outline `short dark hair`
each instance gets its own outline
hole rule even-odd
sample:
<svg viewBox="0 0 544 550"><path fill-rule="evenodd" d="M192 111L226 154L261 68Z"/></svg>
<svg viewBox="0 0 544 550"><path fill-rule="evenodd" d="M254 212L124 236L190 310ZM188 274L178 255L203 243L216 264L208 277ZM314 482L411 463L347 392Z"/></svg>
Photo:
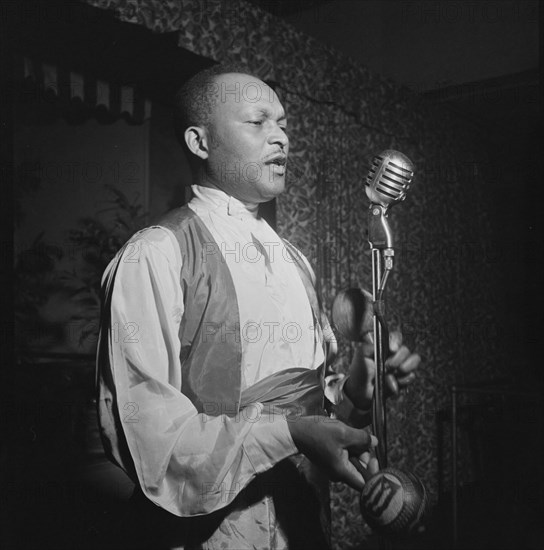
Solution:
<svg viewBox="0 0 544 550"><path fill-rule="evenodd" d="M191 126L206 126L209 121L210 115L218 99L218 95L214 84L217 77L226 74L232 73L251 74L244 65L236 63L223 63L214 65L195 74L181 86L175 95L174 102L174 126L178 140L184 146L184 131Z"/></svg>

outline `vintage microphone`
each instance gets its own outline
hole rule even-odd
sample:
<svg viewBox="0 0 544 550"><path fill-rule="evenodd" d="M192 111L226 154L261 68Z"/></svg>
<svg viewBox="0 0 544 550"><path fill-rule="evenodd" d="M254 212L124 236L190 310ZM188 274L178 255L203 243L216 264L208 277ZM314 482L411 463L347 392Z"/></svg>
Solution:
<svg viewBox="0 0 544 550"><path fill-rule="evenodd" d="M371 202L369 210L368 229L368 239L371 247L372 255L374 358L376 366L376 375L373 399L373 412L372 429L378 440L377 455L381 470L373 475L369 474L356 457L349 459L365 479L365 486L360 496L360 506L363 517L374 530L385 536L394 537L406 536L417 531L421 526L427 502L427 492L421 480L413 474L387 466L387 433L385 399L385 359L389 349L389 336L385 320L383 294L388 276L393 267L394 250L392 233L387 220L388 208L404 199L413 177L413 164L405 155L393 150L387 150L374 157L366 182L366 193ZM350 341L362 340L361 328L368 304L362 290L353 288L339 293L335 298L332 309L332 320L340 334Z"/></svg>
<svg viewBox="0 0 544 550"><path fill-rule="evenodd" d="M371 202L368 213L368 239L372 254L372 271L374 326L374 355L377 371L373 407L373 426L377 437L381 436L377 449L378 459L382 467L387 467L387 428L384 393L385 383L385 371L384 362L389 349L387 324L385 320L385 306L383 294L388 277L393 268L394 249L392 232L388 222L388 209L405 198L414 174L414 167L410 160L402 153L392 150L386 150L374 157L366 182L365 192Z"/></svg>

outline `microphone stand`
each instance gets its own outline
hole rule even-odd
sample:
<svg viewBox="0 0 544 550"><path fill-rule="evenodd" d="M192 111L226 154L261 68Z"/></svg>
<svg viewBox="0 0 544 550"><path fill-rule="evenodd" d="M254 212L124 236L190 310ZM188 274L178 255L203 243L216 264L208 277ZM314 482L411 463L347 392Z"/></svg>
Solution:
<svg viewBox="0 0 544 550"><path fill-rule="evenodd" d="M385 315L384 290L393 266L394 254L392 233L387 219L388 207L404 199L413 175L413 166L407 157L393 150L388 150L375 157L366 182L366 193L371 202L368 213L368 241L370 245L372 258L372 282L375 376L372 403L372 429L378 440L376 451L381 470L368 479L360 499L361 512L371 526L382 534L380 548L391 549L391 540L385 536L410 534L418 525L425 511L426 501L426 489L416 476L388 466L386 392L386 380L385 364L389 351L389 334Z"/></svg>
<svg viewBox="0 0 544 550"><path fill-rule="evenodd" d="M387 218L387 206L371 203L368 213L368 240L371 248L372 258L373 329L374 335L374 356L376 368L375 384L373 396L373 402L372 429L378 440L376 452L380 468L388 467L387 422L385 387L385 362L389 349L389 334L385 316L385 305L383 294L388 277L393 267L393 260L394 254L392 233ZM380 548L387 550L391 549L391 542L386 537L380 536Z"/></svg>
<svg viewBox="0 0 544 550"><path fill-rule="evenodd" d="M374 203L370 205L368 217L368 240L371 248L372 258L373 329L374 335L374 354L376 369L375 385L373 397L373 414L372 425L373 431L378 439L377 456L381 469L388 466L387 445L387 426L385 388L385 361L389 348L389 335L385 317L385 304L383 298L383 294L388 277L393 267L393 259L394 255L392 234L387 219L387 207Z"/></svg>

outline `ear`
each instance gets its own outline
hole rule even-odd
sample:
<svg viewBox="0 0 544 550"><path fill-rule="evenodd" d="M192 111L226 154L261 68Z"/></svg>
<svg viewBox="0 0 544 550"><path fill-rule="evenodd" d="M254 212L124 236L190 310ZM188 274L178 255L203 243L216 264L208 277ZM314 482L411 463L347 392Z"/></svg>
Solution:
<svg viewBox="0 0 544 550"><path fill-rule="evenodd" d="M184 139L190 151L198 157L204 160L208 158L209 153L207 133L203 127L191 126L184 131Z"/></svg>

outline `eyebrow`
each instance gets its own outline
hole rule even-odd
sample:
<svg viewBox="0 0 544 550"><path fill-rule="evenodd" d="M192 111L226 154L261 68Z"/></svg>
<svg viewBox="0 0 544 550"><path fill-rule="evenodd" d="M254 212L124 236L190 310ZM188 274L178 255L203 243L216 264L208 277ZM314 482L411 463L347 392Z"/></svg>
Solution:
<svg viewBox="0 0 544 550"><path fill-rule="evenodd" d="M255 108L255 112L258 113L262 114L268 117L272 117L272 112L268 109L261 107ZM276 119L279 121L285 121L287 120L286 113L284 113Z"/></svg>

